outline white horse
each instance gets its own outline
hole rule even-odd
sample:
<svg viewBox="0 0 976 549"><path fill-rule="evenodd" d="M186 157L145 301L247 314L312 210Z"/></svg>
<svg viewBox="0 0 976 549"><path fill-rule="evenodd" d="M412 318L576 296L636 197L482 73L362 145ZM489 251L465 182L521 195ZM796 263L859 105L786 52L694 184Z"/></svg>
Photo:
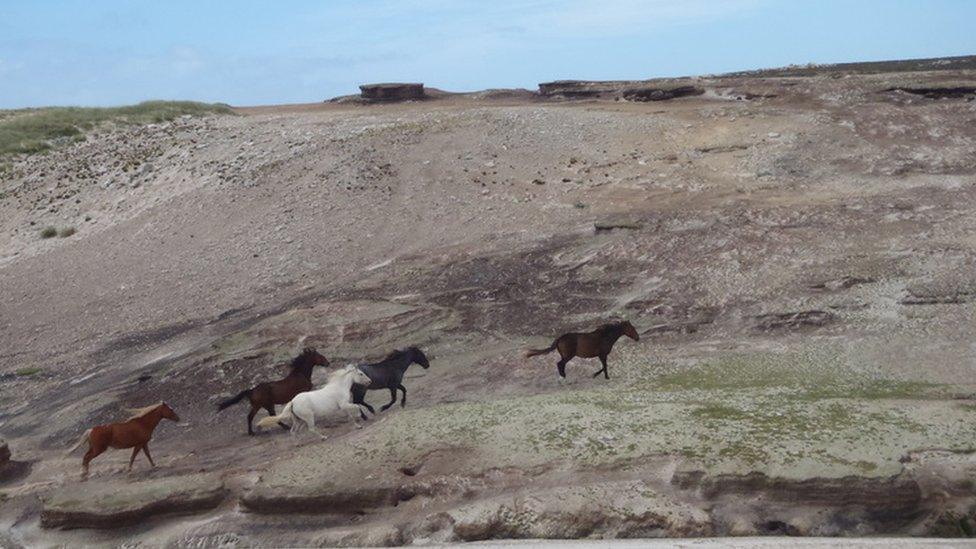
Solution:
<svg viewBox="0 0 976 549"><path fill-rule="evenodd" d="M352 403L351 387L354 383L364 385L371 384L370 378L352 363L329 374L326 384L321 389L299 393L283 408L280 414L261 419L256 425L260 428L272 427L282 421L291 421L291 434L295 435L303 424L308 430L324 439L324 435L315 430L315 420L342 411L347 412L357 426L361 427L357 420L360 413L365 417L363 406Z"/></svg>

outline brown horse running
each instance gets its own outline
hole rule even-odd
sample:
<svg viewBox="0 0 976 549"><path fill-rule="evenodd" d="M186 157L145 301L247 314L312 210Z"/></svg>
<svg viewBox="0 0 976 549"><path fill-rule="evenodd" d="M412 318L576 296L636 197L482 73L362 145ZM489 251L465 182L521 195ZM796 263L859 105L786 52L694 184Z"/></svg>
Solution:
<svg viewBox="0 0 976 549"><path fill-rule="evenodd" d="M272 416L276 415L275 405L287 403L298 394L312 389L311 377L313 366L320 366L328 367L330 362L313 348L307 347L296 357L292 360L289 374L283 379L273 382L266 382L241 392L235 396L222 402L218 406L218 412L237 403L247 397L250 402L251 408L247 418L248 435L253 435L252 421L259 409L264 408Z"/></svg>
<svg viewBox="0 0 976 549"><path fill-rule="evenodd" d="M87 478L89 473L89 462L109 448L122 449L133 448L128 467L130 471L135 458L141 449L152 466L156 466L148 450L148 443L152 436L154 430L163 418L178 422L179 418L169 405L163 402L136 410L130 410L134 415L128 421L97 426L86 431L75 445L66 453L69 455L82 445L86 440L89 444L89 448L83 459L83 468L82 479Z"/></svg>
<svg viewBox="0 0 976 549"><path fill-rule="evenodd" d="M609 379L607 367L607 358L616 342L622 335L626 335L635 341L639 341L639 334L629 321L621 321L603 325L592 332L584 333L567 333L560 336L547 349L531 349L526 352L526 357L546 354L558 349L561 358L557 364L558 372L561 377L565 378L565 366L574 357L588 358L599 357L603 367L594 373L592 377L597 377L602 371L605 379Z"/></svg>

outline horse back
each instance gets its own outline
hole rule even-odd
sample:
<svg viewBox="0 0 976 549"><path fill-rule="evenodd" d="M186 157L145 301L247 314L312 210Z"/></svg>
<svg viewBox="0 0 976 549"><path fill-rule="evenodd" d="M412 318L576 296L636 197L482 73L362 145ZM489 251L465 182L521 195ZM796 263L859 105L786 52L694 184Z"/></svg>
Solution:
<svg viewBox="0 0 976 549"><path fill-rule="evenodd" d="M117 449L130 448L144 444L151 438L152 431L137 422L131 420L125 422L102 425L93 428L89 438L93 446L109 446Z"/></svg>
<svg viewBox="0 0 976 549"><path fill-rule="evenodd" d="M273 404L285 404L290 401L298 394L312 389L312 384L310 380L300 376L290 376L276 382L266 384L268 396Z"/></svg>
<svg viewBox="0 0 976 549"><path fill-rule="evenodd" d="M365 388L372 390L396 387L402 379L402 372L398 368L385 366L381 363L376 364L364 364L357 367L371 379L371 383ZM354 387L358 386L354 383Z"/></svg>
<svg viewBox="0 0 976 549"><path fill-rule="evenodd" d="M604 350L605 345L599 331L593 332L567 334L573 336L575 347L575 354L582 358L591 358L599 356Z"/></svg>

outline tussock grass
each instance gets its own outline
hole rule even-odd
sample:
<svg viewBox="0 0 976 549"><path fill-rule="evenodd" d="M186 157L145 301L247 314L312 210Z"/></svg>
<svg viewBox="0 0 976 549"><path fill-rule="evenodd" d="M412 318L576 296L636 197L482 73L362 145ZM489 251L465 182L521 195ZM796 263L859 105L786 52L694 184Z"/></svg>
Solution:
<svg viewBox="0 0 976 549"><path fill-rule="evenodd" d="M109 123L137 125L169 121L183 115L232 114L230 107L223 104L211 104L186 101L147 101L136 105L106 108L57 107L0 111L0 156L19 154L31 154L45 151L59 144L83 139L85 133L99 125Z"/></svg>
<svg viewBox="0 0 976 549"><path fill-rule="evenodd" d="M76 233L76 229L73 227L64 227L58 231L58 236L62 238L70 237Z"/></svg>
<svg viewBox="0 0 976 549"><path fill-rule="evenodd" d="M40 233L40 237L43 239L53 238L53 237L57 236L58 232L56 228L52 226L48 226L41 229Z"/></svg>

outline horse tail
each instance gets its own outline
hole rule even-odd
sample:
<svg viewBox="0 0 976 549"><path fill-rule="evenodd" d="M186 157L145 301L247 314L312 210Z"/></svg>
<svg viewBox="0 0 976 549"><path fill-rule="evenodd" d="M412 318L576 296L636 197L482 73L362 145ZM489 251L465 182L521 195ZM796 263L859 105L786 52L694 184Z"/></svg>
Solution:
<svg viewBox="0 0 976 549"><path fill-rule="evenodd" d="M280 422L290 419L295 419L292 410L293 401L287 404L278 415L270 416L260 419L256 425L260 429L271 427Z"/></svg>
<svg viewBox="0 0 976 549"><path fill-rule="evenodd" d="M66 451L65 456L69 456L81 446L84 442L88 441L92 431L92 429L87 429L83 434L77 442L76 444Z"/></svg>
<svg viewBox="0 0 976 549"><path fill-rule="evenodd" d="M553 351L557 348L557 344L559 340L557 337L548 348L542 349L528 349L525 354L525 357L531 357L539 355L547 354Z"/></svg>
<svg viewBox="0 0 976 549"><path fill-rule="evenodd" d="M235 396L222 402L218 404L218 411L221 411L228 407L233 405L239 402L246 397L250 396L252 392L252 389L248 389L241 392Z"/></svg>

